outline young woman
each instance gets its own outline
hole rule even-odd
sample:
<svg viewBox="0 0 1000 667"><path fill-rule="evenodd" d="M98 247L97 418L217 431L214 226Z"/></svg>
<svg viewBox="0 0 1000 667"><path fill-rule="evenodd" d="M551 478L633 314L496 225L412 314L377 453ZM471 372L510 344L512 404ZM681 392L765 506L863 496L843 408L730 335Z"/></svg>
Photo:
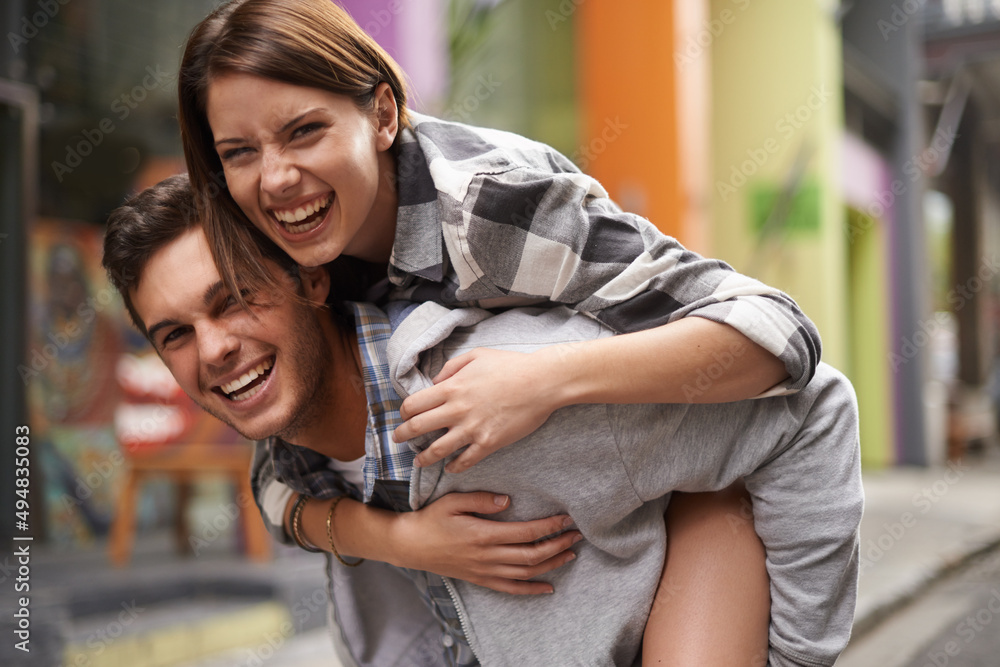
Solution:
<svg viewBox="0 0 1000 667"><path fill-rule="evenodd" d="M223 5L193 30L183 58L179 83L181 132L190 175L217 263L230 288L267 282L247 219L303 266L316 266L350 257L365 261L376 277L387 276L395 297L494 307L544 302L564 304L587 313L622 334L612 338L525 354L479 350L449 362L431 387L404 400L397 441L443 429L447 432L416 458L415 465L429 464L459 452L447 470L460 473L490 453L534 431L555 409L577 403L724 402L798 390L809 383L819 359L820 342L816 329L788 296L688 251L641 218L621 211L598 184L549 147L509 134L440 121L408 111L402 73L388 55L330 0L245 0ZM669 512L671 543L661 589L647 627L644 661L701 664L746 664L748 656L766 654L768 603L763 551L752 531L733 531L732 516L749 518L745 494L680 497ZM442 564L421 559L411 566L504 588L511 578L510 555L483 558L483 550L470 549ZM345 550L352 555L388 560L378 536L366 536L362 514L352 512ZM541 592L545 585L534 582L516 592Z"/></svg>

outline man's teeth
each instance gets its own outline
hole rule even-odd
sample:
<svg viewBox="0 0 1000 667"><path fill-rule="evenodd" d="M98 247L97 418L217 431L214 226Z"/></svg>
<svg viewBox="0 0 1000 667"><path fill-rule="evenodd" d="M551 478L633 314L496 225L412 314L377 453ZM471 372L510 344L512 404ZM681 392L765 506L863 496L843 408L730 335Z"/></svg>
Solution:
<svg viewBox="0 0 1000 667"><path fill-rule="evenodd" d="M241 394L232 396L231 400L235 402L240 402L249 399L261 390L261 385L258 385Z"/></svg>
<svg viewBox="0 0 1000 667"><path fill-rule="evenodd" d="M246 386L251 382L264 374L272 365L272 361L268 359L238 378L219 387L226 395L230 395ZM243 400L255 394L259 387L257 386L240 396L229 396L234 400Z"/></svg>
<svg viewBox="0 0 1000 667"><path fill-rule="evenodd" d="M291 210L273 210L274 215L279 221L290 225L302 221L331 204L332 198L332 192L324 197L315 199L301 207ZM314 222L309 228L316 225ZM293 230L296 231L306 231L304 230Z"/></svg>

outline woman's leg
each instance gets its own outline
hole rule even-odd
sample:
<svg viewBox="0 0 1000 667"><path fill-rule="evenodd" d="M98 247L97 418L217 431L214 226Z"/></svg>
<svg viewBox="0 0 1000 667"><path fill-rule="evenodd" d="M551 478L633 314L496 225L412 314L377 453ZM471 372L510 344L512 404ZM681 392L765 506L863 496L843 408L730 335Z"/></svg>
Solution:
<svg viewBox="0 0 1000 667"><path fill-rule="evenodd" d="M741 481L724 490L713 493L674 493L666 514L668 543L665 567L646 627L643 642L643 665L688 665L728 667L762 667L767 663L770 608L769 580L765 567L764 548L754 530L750 498Z"/></svg>

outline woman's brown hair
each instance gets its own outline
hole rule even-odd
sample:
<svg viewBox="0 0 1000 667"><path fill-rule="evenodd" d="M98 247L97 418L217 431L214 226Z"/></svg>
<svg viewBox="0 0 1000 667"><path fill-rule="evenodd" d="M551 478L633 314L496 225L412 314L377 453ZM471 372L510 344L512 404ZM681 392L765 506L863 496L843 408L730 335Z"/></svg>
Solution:
<svg viewBox="0 0 1000 667"><path fill-rule="evenodd" d="M397 104L400 127L407 127L406 90L402 71L389 55L333 0L233 0L217 8L193 30L186 45L179 74L179 121L184 152L198 209L219 271L227 286L236 294L235 279L238 274L242 284L260 288L270 283L270 274L264 269L251 224L229 194L206 114L207 89L213 78L226 73L250 74L298 86L316 88L351 97L361 110L373 110L375 90L382 81L388 83Z"/></svg>

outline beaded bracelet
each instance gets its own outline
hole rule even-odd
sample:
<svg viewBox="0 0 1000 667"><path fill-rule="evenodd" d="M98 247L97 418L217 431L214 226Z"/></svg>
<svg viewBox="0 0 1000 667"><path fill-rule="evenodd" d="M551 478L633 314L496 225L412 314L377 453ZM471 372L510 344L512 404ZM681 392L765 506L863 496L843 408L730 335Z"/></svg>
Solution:
<svg viewBox="0 0 1000 667"><path fill-rule="evenodd" d="M334 543L332 531L334 512L340 501L344 500L346 496L340 496L334 499L331 505L327 516L326 527L327 535L331 551L340 563L348 567L355 567L363 563L365 559L361 558L352 563L347 562L339 553Z"/></svg>
<svg viewBox="0 0 1000 667"><path fill-rule="evenodd" d="M291 518L292 537L295 543L301 548L307 551L315 553L323 552L322 550L310 544L304 539L301 527L301 518L304 508L310 497L305 495L300 495L292 509Z"/></svg>

